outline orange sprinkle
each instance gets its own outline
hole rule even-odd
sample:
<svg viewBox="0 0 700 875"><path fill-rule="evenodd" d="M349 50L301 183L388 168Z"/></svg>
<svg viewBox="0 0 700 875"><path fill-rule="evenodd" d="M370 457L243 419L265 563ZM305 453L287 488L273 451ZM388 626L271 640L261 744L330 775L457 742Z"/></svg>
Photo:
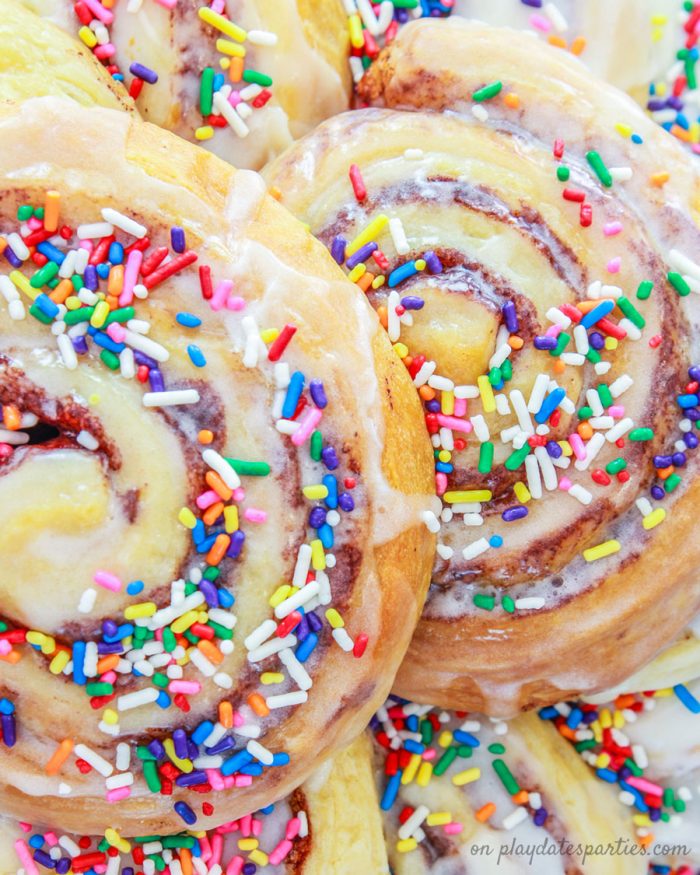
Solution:
<svg viewBox="0 0 700 875"><path fill-rule="evenodd" d="M269 710L263 697L258 693L253 693L246 699L249 705L258 716L266 716L269 714Z"/></svg>
<svg viewBox="0 0 700 875"><path fill-rule="evenodd" d="M106 303L107 303L110 310L116 309L118 305L118 297L114 295L107 295L105 298Z"/></svg>
<svg viewBox="0 0 700 875"><path fill-rule="evenodd" d="M8 245L6 239L2 237L0 237L0 254L3 254Z"/></svg>
<svg viewBox="0 0 700 875"><path fill-rule="evenodd" d="M12 649L8 654L4 655L0 654L0 661L6 662L10 664L16 664L22 659L21 654L19 651Z"/></svg>
<svg viewBox="0 0 700 875"><path fill-rule="evenodd" d="M205 429L198 432L198 441L202 444L211 444L214 438L213 433L209 430Z"/></svg>
<svg viewBox="0 0 700 875"><path fill-rule="evenodd" d="M227 501L232 497L232 490L226 485L220 476L215 471L211 470L206 473L205 478L206 482L211 489L216 492L222 500Z"/></svg>
<svg viewBox="0 0 700 875"><path fill-rule="evenodd" d="M512 109L517 109L520 105L520 99L518 95L514 92L508 92L504 97L504 102L506 106Z"/></svg>
<svg viewBox="0 0 700 875"><path fill-rule="evenodd" d="M179 851L179 858L182 871L182 875L192 875L193 870L192 863L192 858L190 850L186 848L181 848Z"/></svg>
<svg viewBox="0 0 700 875"><path fill-rule="evenodd" d="M282 199L282 193L280 189L276 186L272 186L267 190L270 196L279 201Z"/></svg>
<svg viewBox="0 0 700 875"><path fill-rule="evenodd" d="M520 336L516 335L511 335L508 340L508 343L513 350L518 350L522 348L524 344L524 340Z"/></svg>
<svg viewBox="0 0 700 875"><path fill-rule="evenodd" d="M570 47L570 51L575 55L578 56L582 53L586 46L586 38L582 36L578 36L573 39Z"/></svg>
<svg viewBox="0 0 700 875"><path fill-rule="evenodd" d="M75 291L70 280L66 279L62 279L54 289L50 292L49 297L54 303L61 304Z"/></svg>
<svg viewBox="0 0 700 875"><path fill-rule="evenodd" d="M580 301L576 303L576 307L581 313L586 314L593 309L603 302L612 300L614 304L616 299L604 298L599 299Z"/></svg>
<svg viewBox="0 0 700 875"><path fill-rule="evenodd" d="M14 431L19 429L21 425L21 414L18 407L13 404L3 405L3 422L6 429Z"/></svg>
<svg viewBox="0 0 700 875"><path fill-rule="evenodd" d="M521 805L527 804L529 798L529 794L527 790L522 789L517 793L512 795L512 799L515 804Z"/></svg>
<svg viewBox="0 0 700 875"><path fill-rule="evenodd" d="M652 834L640 837L637 837L637 842L644 847L648 846L650 844L654 841L654 835Z"/></svg>
<svg viewBox="0 0 700 875"><path fill-rule="evenodd" d="M197 644L197 648L213 663L217 665L223 661L224 657L220 650L211 642L205 639L201 639Z"/></svg>
<svg viewBox="0 0 700 875"><path fill-rule="evenodd" d="M548 38L548 43L553 46L564 49L568 48L566 40L561 37L557 35L550 35Z"/></svg>
<svg viewBox="0 0 700 875"><path fill-rule="evenodd" d="M356 284L363 292L367 292L371 284L375 278L375 275L368 271L367 270L359 280L357 280Z"/></svg>
<svg viewBox="0 0 700 875"><path fill-rule="evenodd" d="M65 739L59 743L57 748L45 766L45 770L48 775L57 775L62 766L69 756L73 749L73 741L70 739Z"/></svg>
<svg viewBox="0 0 700 875"><path fill-rule="evenodd" d="M208 553L207 552L206 560L210 565L217 566L222 560L229 546L231 540L229 536L222 533L217 536L215 541Z"/></svg>
<svg viewBox="0 0 700 875"><path fill-rule="evenodd" d="M109 272L107 290L108 294L117 297L121 294L123 286L124 268L123 264L113 265Z"/></svg>
<svg viewBox="0 0 700 875"><path fill-rule="evenodd" d="M577 432L581 438L585 441L587 441L591 439L593 435L593 429L591 425L586 422L581 422L577 428Z"/></svg>
<svg viewBox="0 0 700 875"><path fill-rule="evenodd" d="M632 706L635 702L635 697L630 694L624 694L617 697L615 701L615 707L619 710L623 710Z"/></svg>
<svg viewBox="0 0 700 875"><path fill-rule="evenodd" d="M120 661L120 658L118 654L110 654L98 660L97 666L98 674L102 674L116 668Z"/></svg>
<svg viewBox="0 0 700 875"><path fill-rule="evenodd" d="M219 717L219 721L224 728L233 728L233 710L231 702L224 700L220 702L218 711Z"/></svg>
<svg viewBox="0 0 700 875"><path fill-rule="evenodd" d="M207 525L213 525L213 524L223 512L224 508L224 502L217 502L213 504L203 513L202 518L203 522Z"/></svg>
<svg viewBox="0 0 700 875"><path fill-rule="evenodd" d="M229 72L229 77L231 82L239 82L242 78L244 70L244 62L243 58L237 57L232 57L230 61Z"/></svg>
<svg viewBox="0 0 700 875"><path fill-rule="evenodd" d="M489 802L482 806L475 814L475 818L480 822L484 822L488 821L490 817L494 814L496 810L496 806L494 802Z"/></svg>
<svg viewBox="0 0 700 875"><path fill-rule="evenodd" d="M663 480L667 479L675 471L675 467L672 465L665 468L656 470L656 473L659 478Z"/></svg>
<svg viewBox="0 0 700 875"><path fill-rule="evenodd" d="M45 230L53 232L57 231L58 227L60 200L60 193L54 190L50 190L46 193L44 209L44 226Z"/></svg>
<svg viewBox="0 0 700 875"><path fill-rule="evenodd" d="M650 176L650 182L653 186L660 187L664 185L670 178L670 173L667 171L662 171L654 173Z"/></svg>
<svg viewBox="0 0 700 875"><path fill-rule="evenodd" d="M691 133L678 125L674 124L670 129L670 133L685 142L690 142L692 137Z"/></svg>
<svg viewBox="0 0 700 875"><path fill-rule="evenodd" d="M387 310L386 306L382 305L377 308L377 314L379 318L381 324L386 330L388 326L388 319Z"/></svg>
<svg viewBox="0 0 700 875"><path fill-rule="evenodd" d="M419 395L423 401L428 401L433 400L436 396L436 391L426 384L426 385L420 387L418 391Z"/></svg>
<svg viewBox="0 0 700 875"><path fill-rule="evenodd" d="M561 735L566 738L572 741L576 740L576 735L575 730L569 728L566 724L563 724L558 727Z"/></svg>
<svg viewBox="0 0 700 875"><path fill-rule="evenodd" d="M402 360L404 364L407 368L410 368L413 362L413 357L410 355L406 355Z"/></svg>
<svg viewBox="0 0 700 875"><path fill-rule="evenodd" d="M553 371L557 374L563 374L566 369L566 364L559 359L557 359L553 366Z"/></svg>

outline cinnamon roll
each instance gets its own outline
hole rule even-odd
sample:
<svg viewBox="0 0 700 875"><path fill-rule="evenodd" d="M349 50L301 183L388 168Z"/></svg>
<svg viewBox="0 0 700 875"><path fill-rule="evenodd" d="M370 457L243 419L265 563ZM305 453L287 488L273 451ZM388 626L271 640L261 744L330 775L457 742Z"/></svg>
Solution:
<svg viewBox="0 0 700 875"><path fill-rule="evenodd" d="M614 686L676 638L700 604L699 548L693 534L700 498L696 453L700 373L698 357L698 174L679 146L623 94L593 78L576 61L524 34L455 19L411 22L369 70L361 89L383 107L348 113L327 122L270 166L266 176L276 195L324 242L377 309L421 396L435 455L435 484L443 510L425 521L439 537L428 605L393 689L413 700L503 714Z"/></svg>
<svg viewBox="0 0 700 875"><path fill-rule="evenodd" d="M52 20L87 46L121 86L123 93L131 95L144 118L210 150L239 167L257 169L326 117L349 107L348 33L341 0L318 3L304 0L121 0L117 3L92 0L22 0L26 5Z"/></svg>
<svg viewBox="0 0 700 875"><path fill-rule="evenodd" d="M48 98L0 108L2 272L0 276L0 554L0 647L1 811L12 817L91 833L107 824L126 836L218 825L268 804L298 785L325 757L359 733L389 688L422 607L434 544L419 516L430 503L430 454L410 382L371 310L311 235L268 197L258 175L243 171L126 114Z"/></svg>

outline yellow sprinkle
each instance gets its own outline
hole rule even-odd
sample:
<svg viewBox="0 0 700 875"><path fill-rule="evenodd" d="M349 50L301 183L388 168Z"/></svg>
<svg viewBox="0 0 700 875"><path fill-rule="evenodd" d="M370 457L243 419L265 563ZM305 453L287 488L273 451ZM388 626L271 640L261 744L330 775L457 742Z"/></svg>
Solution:
<svg viewBox="0 0 700 875"><path fill-rule="evenodd" d="M225 531L229 534L238 530L239 526L239 517L237 505L229 505L224 508L223 516L224 514Z"/></svg>
<svg viewBox="0 0 700 875"><path fill-rule="evenodd" d="M396 848L398 852L402 853L406 853L415 850L417 847L417 840L413 837L408 837L410 838L398 840L396 844Z"/></svg>
<svg viewBox="0 0 700 875"><path fill-rule="evenodd" d="M454 403L455 399L454 392L446 390L441 393L441 410L444 415L454 415Z"/></svg>
<svg viewBox="0 0 700 875"><path fill-rule="evenodd" d="M481 775L481 770L477 767L473 767L453 775L451 782L457 786L462 786L466 784L471 783L479 779Z"/></svg>
<svg viewBox="0 0 700 875"><path fill-rule="evenodd" d="M592 562L618 552L621 548L620 542L615 539L612 539L583 551L584 559L588 562Z"/></svg>
<svg viewBox="0 0 700 875"><path fill-rule="evenodd" d="M311 555L311 563L314 570L325 570L326 566L325 554L322 543L319 539L314 539L310 544L312 552Z"/></svg>
<svg viewBox="0 0 700 875"><path fill-rule="evenodd" d="M351 45L358 50L364 46L364 37L362 27L362 22L359 14L355 13L348 17L348 26Z"/></svg>
<svg viewBox="0 0 700 875"><path fill-rule="evenodd" d="M214 134L214 130L212 126L207 125L198 127L195 131L195 138L199 141L203 141L208 140L212 138Z"/></svg>
<svg viewBox="0 0 700 875"><path fill-rule="evenodd" d="M291 595L292 588L289 584L284 584L275 591L269 600L270 607L275 607Z"/></svg>
<svg viewBox="0 0 700 875"><path fill-rule="evenodd" d="M108 844L124 853L129 853L131 850L131 845L127 840L122 838L116 830L112 828L107 828L104 833L104 837Z"/></svg>
<svg viewBox="0 0 700 875"><path fill-rule="evenodd" d="M29 281L19 270L14 270L10 272L9 277L16 287L18 288L33 300L37 297L41 290L32 288Z"/></svg>
<svg viewBox="0 0 700 875"><path fill-rule="evenodd" d="M375 240L388 223L388 216L385 214L379 214L348 244L346 251L346 256L351 256L366 244Z"/></svg>
<svg viewBox="0 0 700 875"><path fill-rule="evenodd" d="M404 343L398 342L393 345L394 352L395 351L399 358L403 359L407 356L409 351L407 346Z"/></svg>
<svg viewBox="0 0 700 875"><path fill-rule="evenodd" d="M200 7L198 11L199 17L204 21L226 35L239 42L245 41L247 34L245 30L208 7Z"/></svg>
<svg viewBox="0 0 700 875"><path fill-rule="evenodd" d="M178 521L188 529L192 529L196 526L197 519L193 512L188 507L183 507L178 514Z"/></svg>
<svg viewBox="0 0 700 875"><path fill-rule="evenodd" d="M348 279L352 282L356 282L365 274L367 269L365 263L360 263L353 268L348 275Z"/></svg>
<svg viewBox="0 0 700 875"><path fill-rule="evenodd" d="M72 311L78 309L82 306L82 302L80 300L77 296L71 296L64 302L67 309Z"/></svg>
<svg viewBox="0 0 700 875"><path fill-rule="evenodd" d="M558 442L558 444L562 450L565 457L571 457L573 454L573 450L567 439Z"/></svg>
<svg viewBox="0 0 700 875"><path fill-rule="evenodd" d="M102 717L103 721L109 725L117 725L119 720L118 713L114 709L108 708L103 713Z"/></svg>
<svg viewBox="0 0 700 875"><path fill-rule="evenodd" d="M281 683L283 682L285 677L283 673L273 672L263 672L260 676L261 682L265 685L269 685Z"/></svg>
<svg viewBox="0 0 700 875"><path fill-rule="evenodd" d="M613 724L614 728L618 729L622 729L625 725L626 721L624 715L621 711L615 711L613 715Z"/></svg>
<svg viewBox="0 0 700 875"><path fill-rule="evenodd" d="M665 520L666 512L664 508L658 507L649 514L644 517L642 521L644 529L648 530L652 529Z"/></svg>
<svg viewBox="0 0 700 875"><path fill-rule="evenodd" d="M343 618L335 608L331 608L326 610L325 614L326 618L330 624L334 629L344 627L345 625Z"/></svg>
<svg viewBox="0 0 700 875"><path fill-rule="evenodd" d="M43 632L35 631L30 631L26 633L26 638L27 642L34 646L40 647L45 643L46 637Z"/></svg>
<svg viewBox="0 0 700 875"><path fill-rule="evenodd" d="M227 71L230 67L231 63L229 57L221 57L219 60L219 64L221 69Z"/></svg>
<svg viewBox="0 0 700 875"><path fill-rule="evenodd" d="M421 765L422 759L419 754L412 754L408 764L404 770L401 781L402 785L407 785L413 782L417 773L419 766Z"/></svg>
<svg viewBox="0 0 700 875"><path fill-rule="evenodd" d="M250 852L249 857L250 861L262 867L267 867L269 858L268 855L258 848Z"/></svg>
<svg viewBox="0 0 700 875"><path fill-rule="evenodd" d="M104 324L110 310L109 305L104 301L100 301L95 307L92 315L90 318L90 324L96 328L101 328Z"/></svg>
<svg viewBox="0 0 700 875"><path fill-rule="evenodd" d="M379 275L373 280L371 285L373 289L377 289L381 287L385 284L386 280L385 275Z"/></svg>
<svg viewBox="0 0 700 875"><path fill-rule="evenodd" d="M128 606L124 611L124 615L125 619L130 620L153 616L158 608L154 602L145 602Z"/></svg>
<svg viewBox="0 0 700 875"><path fill-rule="evenodd" d="M307 499L314 500L320 500L325 499L328 495L328 488L322 484L316 484L307 486L302 489L304 495Z"/></svg>
<svg viewBox="0 0 700 875"><path fill-rule="evenodd" d="M594 738L597 742L601 742L603 736L601 727L599 721L595 721L594 723L590 724L589 729L593 732Z"/></svg>
<svg viewBox="0 0 700 875"><path fill-rule="evenodd" d="M514 492L516 497L520 503L525 504L531 500L531 495L529 490L525 483L519 481L514 484Z"/></svg>
<svg viewBox="0 0 700 875"><path fill-rule="evenodd" d="M496 411L496 404L492 386L487 375L482 375L477 378L477 383L481 398L483 408L485 413L490 413Z"/></svg>
<svg viewBox="0 0 700 875"><path fill-rule="evenodd" d="M621 123L617 123L615 126L616 131L624 137L630 137L633 132L633 128L626 124Z"/></svg>
<svg viewBox="0 0 700 875"><path fill-rule="evenodd" d="M634 815L632 819L634 824L634 825L643 827L650 826L651 822L648 816L639 814L641 815Z"/></svg>
<svg viewBox="0 0 700 875"><path fill-rule="evenodd" d="M190 759L182 759L177 756L172 738L167 738L163 740L163 744L166 754L173 764L183 772L189 774L195 769L192 762Z"/></svg>
<svg viewBox="0 0 700 875"><path fill-rule="evenodd" d="M600 724L603 729L609 729L612 725L612 716L610 710L606 708L602 708L599 715Z"/></svg>
<svg viewBox="0 0 700 875"><path fill-rule="evenodd" d="M438 740L438 743L441 747L446 748L452 744L453 736L452 732L448 730L445 730L440 733Z"/></svg>
<svg viewBox="0 0 700 875"><path fill-rule="evenodd" d="M655 691L654 696L660 698L668 698L674 695L674 692L672 688L666 688Z"/></svg>
<svg viewBox="0 0 700 875"><path fill-rule="evenodd" d="M88 401L91 406L97 406L101 401L101 396L97 393L93 393L88 396Z"/></svg>
<svg viewBox="0 0 700 875"><path fill-rule="evenodd" d="M41 650L42 654L49 656L55 652L56 648L56 644L54 638L50 636L45 636L44 642L41 646Z"/></svg>
<svg viewBox="0 0 700 875"><path fill-rule="evenodd" d="M240 850L247 851L254 850L259 847L259 843L257 839L253 838L243 838L238 841L238 846Z"/></svg>
<svg viewBox="0 0 700 875"><path fill-rule="evenodd" d="M601 753L596 759L595 763L597 768L605 768L609 765L610 761L610 756L606 753Z"/></svg>
<svg viewBox="0 0 700 875"><path fill-rule="evenodd" d="M445 450L441 450L438 454L438 461L445 463L450 463L452 456L451 452Z"/></svg>
<svg viewBox="0 0 700 875"><path fill-rule="evenodd" d="M199 619L197 611L189 611L174 621L171 625L171 629L175 634L179 634L185 631Z"/></svg>
<svg viewBox="0 0 700 875"><path fill-rule="evenodd" d="M87 26L83 26L78 30L78 35L82 42L89 48L94 48L97 44L97 38L92 30Z"/></svg>
<svg viewBox="0 0 700 875"><path fill-rule="evenodd" d="M243 58L246 54L246 48L234 42L220 38L216 40L216 47L217 51L223 54Z"/></svg>
<svg viewBox="0 0 700 875"><path fill-rule="evenodd" d="M445 492L443 498L445 502L450 503L475 502L483 502L490 501L493 493L489 490L455 490Z"/></svg>
<svg viewBox="0 0 700 875"><path fill-rule="evenodd" d="M433 763L424 760L419 767L416 782L421 787L427 787L433 775Z"/></svg>
<svg viewBox="0 0 700 875"><path fill-rule="evenodd" d="M619 343L617 339L613 337L605 337L605 349L611 351L617 348Z"/></svg>
<svg viewBox="0 0 700 875"><path fill-rule="evenodd" d="M668 21L668 16L660 13L656 13L651 16L651 24L654 26L661 26L665 25Z"/></svg>
<svg viewBox="0 0 700 875"><path fill-rule="evenodd" d="M423 259L416 259L414 263L417 271L421 271L425 270L426 266L426 261Z"/></svg>
<svg viewBox="0 0 700 875"><path fill-rule="evenodd" d="M49 666L49 669L52 674L57 675L61 673L70 660L70 653L63 651L58 651L52 660Z"/></svg>
<svg viewBox="0 0 700 875"><path fill-rule="evenodd" d="M279 329L269 328L271 329L266 329L260 332L261 338L266 345L270 344L276 340L279 335Z"/></svg>
<svg viewBox="0 0 700 875"><path fill-rule="evenodd" d="M427 826L442 826L448 824L452 821L452 817L451 812L443 811L441 812L434 812L428 815L426 819Z"/></svg>

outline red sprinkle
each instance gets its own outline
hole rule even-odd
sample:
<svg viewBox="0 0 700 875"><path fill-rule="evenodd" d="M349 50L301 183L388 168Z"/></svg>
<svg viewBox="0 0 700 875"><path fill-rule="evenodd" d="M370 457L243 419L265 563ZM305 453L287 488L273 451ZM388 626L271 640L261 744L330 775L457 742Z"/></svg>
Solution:
<svg viewBox="0 0 700 875"><path fill-rule="evenodd" d="M144 80L136 76L132 81L129 88L129 94L131 98L135 100L139 97L144 85Z"/></svg>
<svg viewBox="0 0 700 875"><path fill-rule="evenodd" d="M297 330L296 326L287 323L282 329L277 337L268 350L268 360L272 362L278 361Z"/></svg>
<svg viewBox="0 0 700 875"><path fill-rule="evenodd" d="M356 199L360 202L366 199L367 191L359 167L355 164L351 164L349 170L349 175L350 179Z"/></svg>
<svg viewBox="0 0 700 875"><path fill-rule="evenodd" d="M161 282L177 273L197 260L198 256L196 252L188 250L155 270L144 279L144 284L148 290L152 289Z"/></svg>
<svg viewBox="0 0 700 875"><path fill-rule="evenodd" d="M142 262L140 272L142 277L146 277L158 267L168 254L168 247L164 246L155 248L154 251L144 258Z"/></svg>
<svg viewBox="0 0 700 875"><path fill-rule="evenodd" d="M199 270L199 276L201 293L204 300L210 300L213 295L213 289L211 272L211 268L207 265L200 265Z"/></svg>
<svg viewBox="0 0 700 875"><path fill-rule="evenodd" d="M650 338L649 342L649 346L655 349L661 344L662 340L662 335L656 334Z"/></svg>
<svg viewBox="0 0 700 875"><path fill-rule="evenodd" d="M353 656L358 659L361 658L365 651L368 643L368 637L365 633L361 633L356 639L354 644L353 651Z"/></svg>
<svg viewBox="0 0 700 875"><path fill-rule="evenodd" d="M565 145L563 140L559 139L555 139L553 149L553 153L556 158L561 159L564 153Z"/></svg>
<svg viewBox="0 0 700 875"><path fill-rule="evenodd" d="M209 802L204 802L202 806L202 811L205 816L211 816L214 812L214 806Z"/></svg>
<svg viewBox="0 0 700 875"><path fill-rule="evenodd" d="M593 215L592 206L586 203L582 203L580 209L580 225L583 227L589 227L592 223L592 219Z"/></svg>
<svg viewBox="0 0 700 875"><path fill-rule="evenodd" d="M611 483L611 479L605 471L601 469L596 469L591 472L592 479L598 484L606 486Z"/></svg>
<svg viewBox="0 0 700 875"><path fill-rule="evenodd" d="M585 199L585 193L579 190L567 187L563 189L562 196L565 200L575 202L582 203Z"/></svg>
<svg viewBox="0 0 700 875"><path fill-rule="evenodd" d="M620 483L625 483L629 481L630 477L630 473L626 470L623 470L617 473L617 478Z"/></svg>

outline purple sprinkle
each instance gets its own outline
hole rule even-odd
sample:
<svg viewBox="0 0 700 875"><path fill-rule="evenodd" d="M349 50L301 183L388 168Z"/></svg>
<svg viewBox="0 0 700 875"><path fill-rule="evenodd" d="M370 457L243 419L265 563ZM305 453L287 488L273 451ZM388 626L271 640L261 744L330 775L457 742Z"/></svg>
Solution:
<svg viewBox="0 0 700 875"><path fill-rule="evenodd" d="M400 302L405 310L419 310L423 308L425 303L423 299L419 297L415 296L407 296L402 298Z"/></svg>
<svg viewBox="0 0 700 875"><path fill-rule="evenodd" d="M651 495L655 500L659 500L663 499L665 493L664 492L663 488L657 485L653 485L651 489Z"/></svg>
<svg viewBox="0 0 700 875"><path fill-rule="evenodd" d="M599 715L594 711L584 712L582 719L582 722L587 725L591 724L597 720Z"/></svg>
<svg viewBox="0 0 700 875"><path fill-rule="evenodd" d="M205 771L196 769L189 773L180 775L176 778L175 782L178 786L187 787L207 783L208 780Z"/></svg>
<svg viewBox="0 0 700 875"><path fill-rule="evenodd" d="M546 447L545 447L549 456L553 458L560 458L563 452L562 447L555 441L551 440L547 442Z"/></svg>
<svg viewBox="0 0 700 875"><path fill-rule="evenodd" d="M108 643L104 642L99 642L97 646L99 656L101 656L118 653L119 654L123 652L124 648L121 642Z"/></svg>
<svg viewBox="0 0 700 875"><path fill-rule="evenodd" d="M233 749L236 745L235 740L230 736L226 736L219 741L214 747L206 747L205 750L208 755L218 755Z"/></svg>
<svg viewBox="0 0 700 875"><path fill-rule="evenodd" d="M319 506L312 509L309 515L309 525L316 530L326 523L326 510Z"/></svg>
<svg viewBox="0 0 700 875"><path fill-rule="evenodd" d="M242 871L242 875L255 875L257 868L255 864L249 862L244 864Z"/></svg>
<svg viewBox="0 0 700 875"><path fill-rule="evenodd" d="M16 728L14 714L2 714L0 717L4 744L8 747L13 747L16 742Z"/></svg>
<svg viewBox="0 0 700 875"><path fill-rule="evenodd" d="M534 815L533 820L536 826L542 826L545 822L547 820L548 814L547 810L542 807L536 811Z"/></svg>
<svg viewBox="0 0 700 875"><path fill-rule="evenodd" d="M158 364L156 360L137 350L134 350L134 358L135 362L139 365L144 365L150 368L158 368Z"/></svg>
<svg viewBox="0 0 700 875"><path fill-rule="evenodd" d="M186 759L188 756L188 752L187 737L186 733L182 728L178 728L173 733L173 742L176 755L181 759Z"/></svg>
<svg viewBox="0 0 700 875"><path fill-rule="evenodd" d="M320 631L323 627L323 622L317 615L314 611L308 611L305 616L308 621L310 627L312 631L316 633Z"/></svg>
<svg viewBox="0 0 700 875"><path fill-rule="evenodd" d="M346 512L350 512L354 509L355 505L354 500L351 494L347 492L342 492L338 497L338 504L342 510Z"/></svg>
<svg viewBox="0 0 700 875"><path fill-rule="evenodd" d="M198 745L194 742L188 736L187 742L188 754L190 755L187 757L193 760L196 759L199 754L199 750Z"/></svg>
<svg viewBox="0 0 700 875"><path fill-rule="evenodd" d="M692 421L697 422L700 418L700 408L696 407L688 408L684 411L686 417Z"/></svg>
<svg viewBox="0 0 700 875"><path fill-rule="evenodd" d="M700 382L700 366L691 366L688 370L688 374L691 380L696 382Z"/></svg>
<svg viewBox="0 0 700 875"><path fill-rule="evenodd" d="M171 229L171 245L173 250L177 253L183 253L186 248L185 233L183 228L179 226L173 226Z"/></svg>
<svg viewBox="0 0 700 875"><path fill-rule="evenodd" d="M339 467L339 463L334 447L328 446L323 448L321 455L322 460L327 469L331 471L336 469Z"/></svg>
<svg viewBox="0 0 700 875"><path fill-rule="evenodd" d="M18 268L22 266L22 261L14 252L8 244L4 251L4 255L7 260L14 268Z"/></svg>
<svg viewBox="0 0 700 875"><path fill-rule="evenodd" d="M513 302L509 300L504 303L501 309L505 324L510 333L517 333L519 329L519 323L516 308Z"/></svg>
<svg viewBox="0 0 700 875"><path fill-rule="evenodd" d="M647 102L647 110L651 112L656 112L664 109L667 105L667 101L664 99L655 98L651 99Z"/></svg>
<svg viewBox="0 0 700 875"><path fill-rule="evenodd" d="M685 433L683 438L684 442L689 449L693 449L697 448L699 442L697 436L691 432Z"/></svg>
<svg viewBox="0 0 700 875"><path fill-rule="evenodd" d="M46 868L50 869L54 869L56 865L53 859L44 851L38 848L34 853L33 857L35 861Z"/></svg>
<svg viewBox="0 0 700 875"><path fill-rule="evenodd" d="M605 344L605 339L603 335L599 332L595 331L589 335L589 342L591 347L596 350L600 350L604 348Z"/></svg>
<svg viewBox="0 0 700 875"><path fill-rule="evenodd" d="M123 869L122 870L122 875L134 875L134 869L131 867L127 867Z"/></svg>
<svg viewBox="0 0 700 875"><path fill-rule="evenodd" d="M307 617L303 613L300 621L295 630L295 634L299 641L303 641L308 635L310 631L309 624Z"/></svg>
<svg viewBox="0 0 700 875"><path fill-rule="evenodd" d="M327 406L327 399L322 381L316 379L310 380L309 389L313 401L317 408L322 409Z"/></svg>
<svg viewBox="0 0 700 875"><path fill-rule="evenodd" d="M534 8L542 8L542 0L520 0L525 5Z"/></svg>
<svg viewBox="0 0 700 875"><path fill-rule="evenodd" d="M163 392L165 387L162 372L157 368L151 368L149 371L149 380L151 391L156 392Z"/></svg>
<svg viewBox="0 0 700 875"><path fill-rule="evenodd" d="M102 622L102 627L103 633L108 637L112 637L117 633L118 629L118 625L112 619L108 619Z"/></svg>
<svg viewBox="0 0 700 875"><path fill-rule="evenodd" d="M435 400L432 400L425 403L426 410L432 413L438 413L441 409L441 405L439 401Z"/></svg>
<svg viewBox="0 0 700 875"><path fill-rule="evenodd" d="M378 249L378 245L376 243L372 242L363 246L352 255L347 258L346 267L350 270L370 257L372 253Z"/></svg>
<svg viewBox="0 0 700 875"><path fill-rule="evenodd" d="M204 595L206 602L209 607L216 608L219 606L219 600L217 588L213 583L205 578L203 578L199 584L199 589Z"/></svg>
<svg viewBox="0 0 700 875"><path fill-rule="evenodd" d="M672 464L677 467L683 467L687 462L687 458L685 452L675 452L672 457Z"/></svg>
<svg viewBox="0 0 700 875"><path fill-rule="evenodd" d="M654 467L658 469L663 468L669 467L673 463L671 455L664 456L660 455L653 456L653 461Z"/></svg>
<svg viewBox="0 0 700 875"><path fill-rule="evenodd" d="M86 338L82 334L77 336L71 337L71 341L74 349L77 354L82 355L87 354L88 350L88 346Z"/></svg>
<svg viewBox="0 0 700 875"><path fill-rule="evenodd" d="M71 867L71 859L68 857L63 857L56 863L56 872L60 875L67 875L67 874ZM126 869L122 869L122 873L126 873Z"/></svg>
<svg viewBox="0 0 700 875"><path fill-rule="evenodd" d="M652 822L656 822L660 820L661 816L661 810L658 808L650 808L649 813L649 817Z"/></svg>
<svg viewBox="0 0 700 875"><path fill-rule="evenodd" d="M556 348L557 344L557 339L554 337L545 335L543 336L536 336L533 342L536 349L541 350L552 350Z"/></svg>
<svg viewBox="0 0 700 875"><path fill-rule="evenodd" d="M238 558L242 550L245 539L245 533L239 529L231 535L231 542L226 552L226 555L231 558Z"/></svg>
<svg viewBox="0 0 700 875"><path fill-rule="evenodd" d="M157 759L162 759L165 755L165 750L163 745L158 739L154 739L148 744L147 748L153 755Z"/></svg>
<svg viewBox="0 0 700 875"><path fill-rule="evenodd" d="M331 254L335 261L341 266L345 260L345 253L347 242L343 236L336 236L332 242L330 249Z"/></svg>
<svg viewBox="0 0 700 875"><path fill-rule="evenodd" d="M619 777L623 780L625 780L630 777L632 773L630 769L626 766L622 766L618 772Z"/></svg>
<svg viewBox="0 0 700 875"><path fill-rule="evenodd" d="M158 80L158 76L156 72L149 68L137 62L133 62L129 68L131 74L141 79L150 84L155 84Z"/></svg>
<svg viewBox="0 0 700 875"><path fill-rule="evenodd" d="M398 8L400 9L395 9L395 17L399 24L405 24L408 20L408 11L404 9Z"/></svg>
<svg viewBox="0 0 700 875"><path fill-rule="evenodd" d="M681 111L684 106L683 100L679 97L674 95L670 95L667 99L666 104L671 108L677 111Z"/></svg>
<svg viewBox="0 0 700 875"><path fill-rule="evenodd" d="M99 286L99 279L95 265L88 264L85 269L83 277L85 287L91 291L96 291Z"/></svg>
<svg viewBox="0 0 700 875"><path fill-rule="evenodd" d="M524 506L514 506L503 511L502 515L503 521L509 522L521 519L528 515L528 509Z"/></svg>
<svg viewBox="0 0 700 875"><path fill-rule="evenodd" d="M427 269L430 274L438 274L443 272L443 266L441 260L433 251L428 251L423 254L423 259L425 260Z"/></svg>

